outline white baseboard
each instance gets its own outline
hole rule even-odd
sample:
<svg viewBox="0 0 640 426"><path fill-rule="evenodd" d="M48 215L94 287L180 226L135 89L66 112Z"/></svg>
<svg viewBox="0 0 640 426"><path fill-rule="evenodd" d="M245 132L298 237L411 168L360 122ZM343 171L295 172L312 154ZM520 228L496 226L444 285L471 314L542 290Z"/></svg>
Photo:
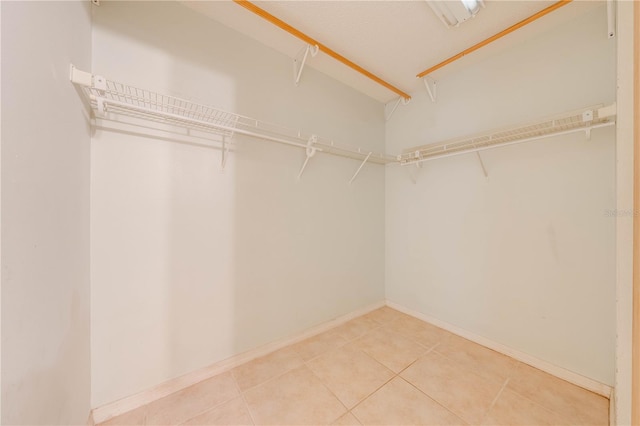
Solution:
<svg viewBox="0 0 640 426"><path fill-rule="evenodd" d="M558 366L518 350L514 349L441 320L412 310L390 301L387 301L387 306L441 328L486 347L515 359L559 378L610 399L612 391L612 387Z"/></svg>
<svg viewBox="0 0 640 426"><path fill-rule="evenodd" d="M314 336L381 307L385 306L385 301L381 301L324 323L294 335L245 352L173 379L168 380L142 392L138 393L93 409L91 419L95 424L99 424L119 415L140 407L202 381L227 371L237 366L268 354L282 348Z"/></svg>

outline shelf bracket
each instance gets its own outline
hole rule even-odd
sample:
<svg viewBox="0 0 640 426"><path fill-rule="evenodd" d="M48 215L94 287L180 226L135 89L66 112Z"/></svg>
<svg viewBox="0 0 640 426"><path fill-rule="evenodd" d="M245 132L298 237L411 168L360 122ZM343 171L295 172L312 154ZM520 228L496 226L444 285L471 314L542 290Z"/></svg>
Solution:
<svg viewBox="0 0 640 426"><path fill-rule="evenodd" d="M372 154L370 151L354 174L349 182L349 184L353 184L352 183L356 178L360 172L363 167L369 159Z"/></svg>
<svg viewBox="0 0 640 426"><path fill-rule="evenodd" d="M584 112L583 111L582 118L583 122L588 126L590 126L591 125L594 118L594 114L593 110L588 110ZM587 139L587 140L591 140L591 127L587 127L585 130L585 135Z"/></svg>
<svg viewBox="0 0 640 426"><path fill-rule="evenodd" d="M294 81L296 86L298 86L304 67L308 58L310 52L312 57L316 56L319 50L319 45L312 46L308 44L303 48L293 60L294 70Z"/></svg>
<svg viewBox="0 0 640 426"><path fill-rule="evenodd" d="M488 174L486 168L484 164L481 156L479 152L477 151L476 150L476 154L480 165L485 178L488 178Z"/></svg>
<svg viewBox="0 0 640 426"><path fill-rule="evenodd" d="M436 82L431 76L427 75L422 78L422 79L429 96L432 102L436 102L437 91Z"/></svg>
<svg viewBox="0 0 640 426"><path fill-rule="evenodd" d="M415 171L413 167L410 167L406 170L408 170L408 175L410 179L413 184L417 184L418 176L422 167L422 163L415 162Z"/></svg>
<svg viewBox="0 0 640 426"><path fill-rule="evenodd" d="M386 104L385 105L384 110L385 108L385 121L389 121L396 110L400 104L401 103L406 106L410 103L410 97L409 99L401 97L399 97L395 102ZM388 111L389 105L392 105L390 111Z"/></svg>
<svg viewBox="0 0 640 426"><path fill-rule="evenodd" d="M298 174L297 179L300 180L303 173L309 161L316 153L317 149L314 145L318 140L317 135L312 135L309 139L307 143L306 152L306 158Z"/></svg>
<svg viewBox="0 0 640 426"><path fill-rule="evenodd" d="M107 90L107 85L106 78L102 76L92 74L78 69L72 64L70 66L70 81L74 84L90 88L97 89L100 94L104 94L104 91ZM95 96L96 108L101 114L106 114L106 108L105 99L100 96Z"/></svg>
<svg viewBox="0 0 640 426"><path fill-rule="evenodd" d="M228 157L229 152L230 148L229 144L227 144L225 136L222 136L222 141L221 162L221 167L222 171L224 171Z"/></svg>

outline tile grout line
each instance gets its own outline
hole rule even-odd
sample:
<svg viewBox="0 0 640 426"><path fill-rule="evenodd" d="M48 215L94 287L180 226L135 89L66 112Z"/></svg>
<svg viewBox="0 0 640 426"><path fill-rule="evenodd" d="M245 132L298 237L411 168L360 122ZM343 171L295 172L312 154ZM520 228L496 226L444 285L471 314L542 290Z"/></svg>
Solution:
<svg viewBox="0 0 640 426"><path fill-rule="evenodd" d="M193 419L202 415L227 403L231 401L235 398L237 398L241 396L242 395L238 395L230 399L209 407L186 419L177 424L179 425L177 426L181 426ZM146 422L146 417L145 419L145 424ZM152 426L154 425L150 425L148 426Z"/></svg>
<svg viewBox="0 0 640 426"><path fill-rule="evenodd" d="M495 397L494 398L492 402L482 417L481 422L479 423L483 424L489 414L507 386L510 380L510 376L506 378L502 386Z"/></svg>
<svg viewBox="0 0 640 426"><path fill-rule="evenodd" d="M231 377L236 389L238 393L237 395L211 406L204 410L186 419L178 424L178 426L184 425L187 422L199 416L204 414L209 411L222 406L222 405L227 403L238 397L242 396L242 391L241 391L237 382L231 371L228 372ZM148 410L145 413L145 425L146 423L146 417Z"/></svg>
<svg viewBox="0 0 640 426"><path fill-rule="evenodd" d="M377 325L351 339L348 339L341 335L345 342L334 348L322 352L310 359L304 360L298 351L294 349L293 350L298 356L302 362L294 367L288 369L262 382L243 390L240 388L236 380L236 385L242 395L251 417L255 424L248 402L246 401L245 392L259 387L286 374L295 369L304 366L309 369L316 378L318 378L324 387L328 389L335 398L344 406L347 411L338 418L351 411L324 383L309 366L308 363L334 350L337 350L361 338L372 331L383 327L386 325L374 320L370 320ZM292 347L302 342L297 343L280 349L281 350L288 347ZM342 326L340 325L326 331L325 333ZM312 339L322 334L321 333L308 339ZM234 376L232 370L230 370L235 382L235 374ZM367 314L353 319L351 321L367 315ZM375 361L379 363L376 359Z"/></svg>
<svg viewBox="0 0 640 426"><path fill-rule="evenodd" d="M237 379L234 374L233 369L229 371L233 379L237 389L238 390L244 404L246 410L249 415L250 420L251 418L252 425L256 425L256 423L250 406L246 398L245 393L240 387L240 386Z"/></svg>
<svg viewBox="0 0 640 426"><path fill-rule="evenodd" d="M558 412L554 409L551 408L536 401L535 401L528 397L513 389L509 389L511 390L509 391L514 393L518 396L531 403L539 407L556 415L564 420L567 420L565 415Z"/></svg>
<svg viewBox="0 0 640 426"><path fill-rule="evenodd" d="M336 398L345 409L346 410L345 412L340 414L334 421L338 419L343 416L346 412L349 412L349 409L335 393L327 386L324 382L310 367L305 364L305 366L322 385L326 389Z"/></svg>
<svg viewBox="0 0 640 426"><path fill-rule="evenodd" d="M404 371L404 369L397 373L379 361L362 349L358 348L358 350L365 354L365 355L385 368L393 373L393 376L391 377L373 391L369 393L359 401L351 408L347 408L347 413L351 413L361 425L362 422L352 411L371 396L394 379L399 377L400 372ZM348 342L352 342L363 337L365 335L371 332L371 331L383 328L395 320L391 320L386 322L385 324L378 323L380 326L372 329L364 333L358 337L353 339ZM410 364L410 365L414 363L417 359ZM345 415L343 414L339 418Z"/></svg>
<svg viewBox="0 0 640 426"><path fill-rule="evenodd" d="M241 389L237 379L233 373L233 370L228 371L231 375L233 379L240 396L241 397L244 404L246 410L253 425L255 426L256 424L254 417L248 402L245 395L244 391Z"/></svg>
<svg viewBox="0 0 640 426"><path fill-rule="evenodd" d="M440 406L452 414L457 418L461 420L465 423L469 424L466 420L456 413L435 399L429 395L424 392L415 385L403 377L400 376L399 378L411 386L419 392Z"/></svg>
<svg viewBox="0 0 640 426"><path fill-rule="evenodd" d="M351 408L347 407L342 401L324 382L307 363L310 362L332 351L340 349L351 343L352 343L374 330L380 329L386 325L382 324L374 320L371 320L378 324L378 327L374 327L352 339L349 340L344 344L338 347L324 352L304 362L304 364L333 396L345 407L346 411L336 418L333 422L336 421L346 414L351 413L361 425L362 423L352 412L353 409L392 380L398 375L395 372L368 354L363 350L359 348L356 349L375 362L379 364L384 368L392 372L394 375L373 391L368 394L359 401Z"/></svg>
<svg viewBox="0 0 640 426"><path fill-rule="evenodd" d="M440 343L437 343L425 353L421 355L398 372L397 373L385 366L377 360L365 352L365 354L376 361L382 365L386 368L394 373L393 377L392 377L361 400L349 410L349 412L353 411L357 407L371 396L377 392L383 387L393 380L398 378L410 384L400 374L418 361L418 360L430 352L434 348ZM362 424L359 418L353 413L352 413L357 420ZM425 393L418 389L421 393Z"/></svg>
<svg viewBox="0 0 640 426"><path fill-rule="evenodd" d="M248 413L253 425L256 425L256 422L250 406L248 402L244 393L241 393L241 396L243 401L245 405L245 407Z"/></svg>

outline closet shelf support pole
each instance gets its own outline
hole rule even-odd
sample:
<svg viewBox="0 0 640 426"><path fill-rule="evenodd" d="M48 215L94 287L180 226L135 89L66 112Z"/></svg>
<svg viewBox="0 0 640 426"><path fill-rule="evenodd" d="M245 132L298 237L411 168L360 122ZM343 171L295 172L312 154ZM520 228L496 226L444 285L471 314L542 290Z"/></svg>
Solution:
<svg viewBox="0 0 640 426"><path fill-rule="evenodd" d="M400 104L404 105L408 105L410 101L410 97L409 99L401 97L399 97L395 102L391 108L392 109L388 112L387 113L388 104L385 105L385 121L389 121L396 110Z"/></svg>
<svg viewBox="0 0 640 426"><path fill-rule="evenodd" d="M224 171L226 164L229 152L229 147L226 141L226 137L222 135L222 150L221 167L222 171Z"/></svg>
<svg viewBox="0 0 640 426"><path fill-rule="evenodd" d="M478 159L483 173L486 179L487 177L488 179L488 174L487 172L481 156L479 152L477 150L476 153Z"/></svg>
<svg viewBox="0 0 640 426"><path fill-rule="evenodd" d="M352 183L356 178L360 172L363 167L369 159L372 154L370 151L354 174L349 182L349 184L353 184Z"/></svg>
<svg viewBox="0 0 640 426"><path fill-rule="evenodd" d="M310 52L312 57L316 56L319 50L319 45L312 46L308 43L305 48L302 49L296 57L293 62L294 68L294 81L296 86L298 86L304 68Z"/></svg>
<svg viewBox="0 0 640 426"><path fill-rule="evenodd" d="M427 75L422 78L422 79L431 101L435 103L437 94L436 89L436 82L431 76Z"/></svg>

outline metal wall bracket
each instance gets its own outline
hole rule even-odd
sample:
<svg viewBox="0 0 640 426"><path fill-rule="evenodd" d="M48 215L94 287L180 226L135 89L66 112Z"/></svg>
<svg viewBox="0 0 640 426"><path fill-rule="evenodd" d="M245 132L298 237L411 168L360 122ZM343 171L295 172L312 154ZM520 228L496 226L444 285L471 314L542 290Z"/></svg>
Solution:
<svg viewBox="0 0 640 426"><path fill-rule="evenodd" d="M224 171L228 157L230 149L230 148L229 144L227 144L225 136L222 136L222 141L221 162L221 167L222 171Z"/></svg>
<svg viewBox="0 0 640 426"><path fill-rule="evenodd" d="M488 179L488 174L485 166L481 157L480 153L476 151L476 154L481 167L483 173L486 179L487 177Z"/></svg>
<svg viewBox="0 0 640 426"><path fill-rule="evenodd" d="M106 114L106 107L105 100L102 96L107 89L107 82L105 77L89 73L78 69L71 63L69 76L71 83L92 88L97 90L99 95L95 97L97 111L102 114Z"/></svg>
<svg viewBox="0 0 640 426"><path fill-rule="evenodd" d="M370 151L358 168L355 173L350 180L349 183L350 185L354 181L360 172L363 167L369 159L372 154Z"/></svg>
<svg viewBox="0 0 640 426"><path fill-rule="evenodd" d="M436 89L437 88L436 81L431 77L427 75L422 78L423 82L431 100L431 101L435 103L436 101L437 94Z"/></svg>
<svg viewBox="0 0 640 426"><path fill-rule="evenodd" d="M91 3L96 6L100 6L100 0L91 0Z"/></svg>
<svg viewBox="0 0 640 426"><path fill-rule="evenodd" d="M312 46L307 44L298 54L293 60L294 72L294 82L296 86L298 86L304 67L310 53L312 57L315 57L319 51L319 45Z"/></svg>
<svg viewBox="0 0 640 426"><path fill-rule="evenodd" d="M300 179L311 157L313 157L316 153L317 149L314 145L318 140L318 139L317 135L312 135L309 139L307 143L306 154L306 158L301 168L297 177L298 181Z"/></svg>
<svg viewBox="0 0 640 426"><path fill-rule="evenodd" d="M409 105L411 99L403 98L404 97L399 97L395 102L391 103L385 104L384 111L385 109L385 121L389 121L394 113L398 107L401 102L403 106L404 105ZM390 109L389 111L389 105L392 105Z"/></svg>
<svg viewBox="0 0 640 426"><path fill-rule="evenodd" d="M418 176L419 173L422 168L422 163L415 163L415 169L412 167L408 168L408 173L409 177L413 184L417 184L417 180Z"/></svg>

